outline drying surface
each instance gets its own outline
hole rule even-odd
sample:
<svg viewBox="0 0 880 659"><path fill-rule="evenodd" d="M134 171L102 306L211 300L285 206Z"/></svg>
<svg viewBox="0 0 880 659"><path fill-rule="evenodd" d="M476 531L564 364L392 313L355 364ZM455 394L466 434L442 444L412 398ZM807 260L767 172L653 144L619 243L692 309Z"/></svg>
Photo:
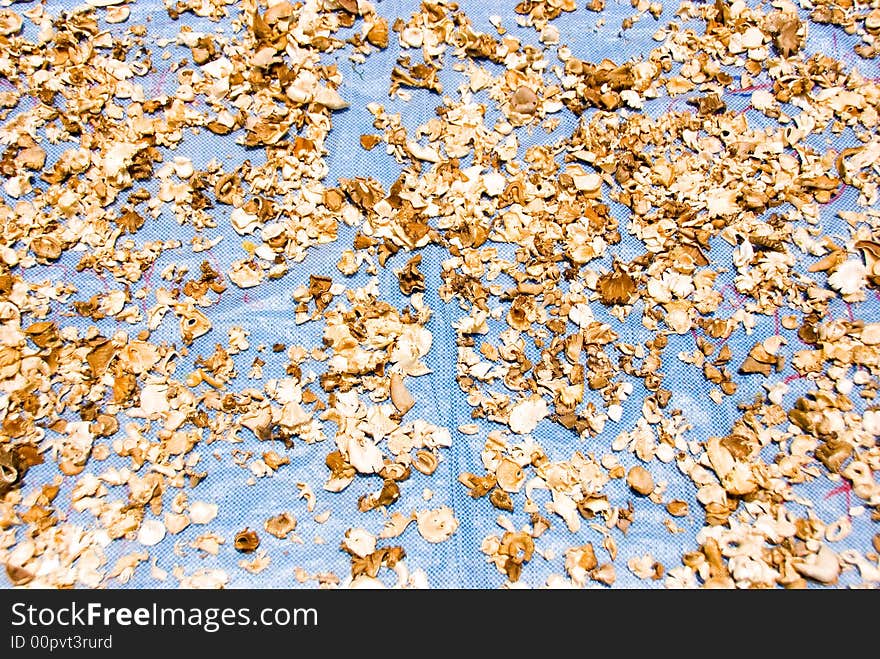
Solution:
<svg viewBox="0 0 880 659"><path fill-rule="evenodd" d="M877 2L836 10L855 18L856 35L786 3L749 11L740 3L633 6L611 0L598 12L578 4L548 21L535 14L567 3L496 4L503 36L478 1L438 6L430 16L415 3L353 3L310 2L255 25L252 6L199 4L132 3L127 21L115 23L121 4L87 11L79 3L14 4L24 26L2 37L4 178L3 331L2 398L4 447L36 445L45 457L7 490L0 512L0 554L11 584L134 587L212 586L286 588L383 583L475 588L523 585L691 586L877 583L878 431L878 280L878 60L853 51L876 22ZM393 24L413 18L421 36L440 23L450 41L433 58L442 92L403 84L394 98L387 94L399 56L421 63L423 48L402 48ZM347 22L331 38L365 37L332 50L295 26L313 14ZM589 63L657 63L602 76L566 67L558 53ZM98 89L115 72L117 89L71 112L76 89ZM686 32L707 42L700 72ZM46 164L28 170L24 151L43 148ZM470 497L488 472L504 487ZM387 47L378 32L364 37L378 16L387 19ZM186 318L211 328L186 340ZM759 43L732 54L731 35ZM234 194L217 181L238 171ZM75 148L94 155L77 169ZM152 62L122 75L119 65Z"/></svg>

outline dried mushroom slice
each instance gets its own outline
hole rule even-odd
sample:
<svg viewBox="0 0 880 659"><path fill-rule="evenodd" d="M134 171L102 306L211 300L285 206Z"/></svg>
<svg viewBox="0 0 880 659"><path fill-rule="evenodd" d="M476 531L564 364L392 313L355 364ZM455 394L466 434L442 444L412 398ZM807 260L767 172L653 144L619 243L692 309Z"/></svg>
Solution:
<svg viewBox="0 0 880 659"><path fill-rule="evenodd" d="M439 508L431 510L417 511L416 516L417 527L420 535L429 542L434 543L442 542L448 539L458 529L459 523L453 514L453 510L445 505Z"/></svg>
<svg viewBox="0 0 880 659"><path fill-rule="evenodd" d="M598 279L597 286L601 301L605 304L609 305L622 304L627 304L636 290L636 281L616 263L614 270L610 273L603 275Z"/></svg>
<svg viewBox="0 0 880 659"><path fill-rule="evenodd" d="M651 473L643 467L637 465L629 470L627 477L627 483L632 490L638 494L645 496L651 494L654 490L655 485Z"/></svg>
<svg viewBox="0 0 880 659"><path fill-rule="evenodd" d="M0 496L20 486L28 470L32 467L43 463L43 458L35 446L28 444L16 444L12 445L0 445Z"/></svg>
<svg viewBox="0 0 880 659"><path fill-rule="evenodd" d="M236 534L234 538L234 548L238 551L244 553L252 553L259 547L260 541L256 531L246 528Z"/></svg>
<svg viewBox="0 0 880 659"><path fill-rule="evenodd" d="M498 485L503 491L510 493L516 493L522 488L526 478L525 473L520 465L509 459L503 459L495 470L495 478Z"/></svg>
<svg viewBox="0 0 880 659"><path fill-rule="evenodd" d="M268 519L264 523L264 529L271 535L283 540L297 528L297 520L294 516L287 512L283 512Z"/></svg>

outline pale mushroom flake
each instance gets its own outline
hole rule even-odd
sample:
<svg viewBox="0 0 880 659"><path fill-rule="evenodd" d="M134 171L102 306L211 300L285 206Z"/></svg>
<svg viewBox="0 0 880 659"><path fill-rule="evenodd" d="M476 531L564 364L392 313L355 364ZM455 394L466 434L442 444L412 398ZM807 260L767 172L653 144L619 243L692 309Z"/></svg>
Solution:
<svg viewBox="0 0 880 659"><path fill-rule="evenodd" d="M360 436L338 437L337 442L342 452L347 455L349 463L361 474L367 474L378 473L384 466L382 452L372 439L362 435Z"/></svg>
<svg viewBox="0 0 880 659"><path fill-rule="evenodd" d="M828 282L830 286L841 293L844 299L848 299L859 294L863 291L867 272L863 263L857 260L851 259L846 261L835 269L833 273L828 277Z"/></svg>
<svg viewBox="0 0 880 659"><path fill-rule="evenodd" d="M508 459L503 459L495 470L495 475L499 486L505 491L511 493L516 493L521 489L525 481L525 474L521 466L512 460Z"/></svg>
<svg viewBox="0 0 880 659"><path fill-rule="evenodd" d="M565 569L568 574L574 583L582 587L587 583L587 579L591 571L596 568L598 564L593 547L591 543L587 543L579 547L573 547L566 550L565 555Z"/></svg>
<svg viewBox="0 0 880 659"><path fill-rule="evenodd" d="M138 532L137 540L141 544L148 546L152 546L156 545L163 540L166 534L166 529L162 522L158 520L145 520L142 524Z"/></svg>
<svg viewBox="0 0 880 659"><path fill-rule="evenodd" d="M200 501L192 503L189 507L189 515L191 523L203 525L211 522L218 515L218 505L211 503Z"/></svg>
<svg viewBox="0 0 880 659"><path fill-rule="evenodd" d="M448 539L457 529L459 524L454 515L452 509L446 506L442 506L436 509L419 511L416 514L417 527L420 534L427 541L433 543L439 543Z"/></svg>
<svg viewBox="0 0 880 659"><path fill-rule="evenodd" d="M228 582L229 578L225 571L217 569L201 569L188 576L183 573L182 569L176 568L173 572L174 576L179 579L180 588L185 589L221 589L225 587Z"/></svg>
<svg viewBox="0 0 880 659"><path fill-rule="evenodd" d="M406 388L402 378L399 374L392 374L390 382L390 393L392 401L400 414L406 414L415 404L415 400Z"/></svg>
<svg viewBox="0 0 880 659"><path fill-rule="evenodd" d="M509 418L509 425L512 430L519 434L528 434L534 431L540 421L549 416L549 409L546 402L542 397L536 395L519 402L512 407Z"/></svg>
<svg viewBox="0 0 880 659"><path fill-rule="evenodd" d="M346 531L342 543L342 547L351 554L362 558L372 553L376 550L377 537L362 528L353 528Z"/></svg>
<svg viewBox="0 0 880 659"><path fill-rule="evenodd" d="M383 528L379 535L380 538L387 539L397 537L403 534L408 526L416 519L414 515L408 517L396 512L391 514L389 518L385 520Z"/></svg>
<svg viewBox="0 0 880 659"><path fill-rule="evenodd" d="M238 563L239 567L252 574L257 574L268 568L271 562L271 559L266 551L262 550L255 555L251 560L241 559Z"/></svg>

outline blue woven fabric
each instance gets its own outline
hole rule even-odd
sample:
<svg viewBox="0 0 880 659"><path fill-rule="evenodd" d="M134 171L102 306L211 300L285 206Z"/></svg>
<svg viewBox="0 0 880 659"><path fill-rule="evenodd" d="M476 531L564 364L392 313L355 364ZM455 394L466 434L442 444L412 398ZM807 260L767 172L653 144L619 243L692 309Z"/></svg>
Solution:
<svg viewBox="0 0 880 659"><path fill-rule="evenodd" d="M207 527L192 526L149 550L163 570L181 565L186 575L203 568L222 568L229 574L229 587L315 587L315 581L299 584L293 574L298 566L310 574L332 572L345 580L351 561L338 547L346 529L360 526L377 535L384 522L380 512L357 513L357 498L379 488L379 479L357 478L347 490L335 495L321 490L327 471L323 459L334 447L329 423L328 441L311 445L298 441L286 454L292 463L248 486L252 473L232 463L232 451L251 451L257 456L270 447L243 430L241 444L216 443L196 448L208 477L188 493L189 499L219 503L219 517ZM472 500L456 477L463 472L483 473L480 456L486 432L502 426L480 421L480 433L469 437L456 429L471 421L471 408L455 381L456 347L452 323L465 314L455 301L447 305L437 296L444 250L432 245L422 250L427 304L434 314L427 326L433 335L429 375L406 380L417 403L406 419L420 418L450 430L453 441L434 475L412 474L393 510L405 513L448 504L461 525L449 542L430 544L412 526L395 542L404 545L409 570L424 569L431 587L499 587L506 579L479 550L484 537L503 532L487 499ZM207 310L214 331L196 341L178 367L181 374L199 356L207 357L235 325L248 330L251 350L236 357L238 376L231 389L263 386L246 378L255 346L279 343L321 347L323 322L295 324L291 292L313 273L326 274L354 289L370 282L364 271L345 279L334 267L344 249L350 248L356 230L341 225L337 242L308 249L307 257L282 278L245 291L230 284L217 305ZM352 176L373 176L387 189L399 176L400 166L380 148L367 152L357 144L361 133L375 132L366 105L374 101L399 114L410 131L434 116L439 97L417 89L408 103L386 97L391 70L400 52L393 32L388 49L371 54L364 65L351 63L346 48L324 58L337 64L345 80L339 92L352 106L335 114L328 142L328 185ZM626 535L613 531L618 547L616 587L660 587L663 581L640 581L625 567L628 559L650 553L668 569L680 566L681 554L699 548L695 536L704 524L693 483L672 464L650 463L655 481L668 481L667 497L688 501L691 515L674 521L683 531L672 535L663 524L668 517L662 507L633 497L622 480L613 480L605 489L612 506L624 506L633 499L636 519ZM553 22L576 57L595 62L608 57L618 62L647 53L657 45L651 36L659 26L675 20L675 3L667 2L658 21L649 15L621 34L620 21L634 13L629 1L608 0L605 11L564 13ZM671 337L664 361L665 385L674 392L670 406L685 411L692 441L728 433L742 403L752 401L765 382L760 376L735 377L739 390L718 406L708 398L707 384L695 369L671 356L695 348L691 335ZM180 226L168 212L146 223L134 238L136 243L176 237L184 248L161 255L149 282L146 306L152 306L159 273L169 262L188 266L193 274L205 258L221 273L243 255L242 238L229 226L229 206L218 205L211 210L218 228L203 231L205 237L224 239L208 252L193 254L187 246L195 231L188 225ZM140 83L155 96L175 90L176 76L163 68L189 54L188 49L155 46L154 38L174 39L182 26L211 33L221 29L229 36L229 20L214 22L186 13L174 22L158 1L133 3L128 23L106 27L118 34L134 23L147 25L156 70ZM619 432L632 429L641 414L644 387L633 377L634 393L624 405L624 417L587 441L545 419L533 434L553 460L567 459L577 450L604 455ZM217 158L227 171L244 161L263 162L265 154L204 130L196 134L188 132L179 150L163 152L167 162L179 154L191 158L197 170ZM550 574L562 574L564 549L590 541L599 549L603 537L587 524L575 535L557 518L538 544L556 556L550 561L537 556L523 569L522 583L541 587ZM805 51L826 54L871 77L879 74L877 61L859 59L851 50L855 40L836 27L811 24ZM66 254L55 266L30 269L24 275L29 281L63 278L76 284L79 301L115 285L88 272L73 271L80 254ZM525 42L540 45L534 30L515 26L514 2L495 4L467 0L460 3L478 30L494 31L486 14L497 11L507 29ZM846 496L832 493L837 484L822 477L797 488L813 505L813 512L828 523L846 513ZM272 564L259 574L250 574L236 565L244 557L232 548L233 535L246 526L258 530ZM753 336L738 332L728 340L738 365L756 340L780 332L797 346L795 334L778 328L773 317L760 316ZM394 273L413 255L400 252L378 274L380 297L399 309L407 306ZM297 516L302 544L277 539L261 531L264 520L284 509ZM521 154L532 144L555 142L570 134L579 120L565 110L554 133L520 130ZM847 236L837 210L857 210L852 188L822 210L822 227L828 235ZM635 312L622 324L596 308L597 319L610 321L625 342L634 343L651 338ZM853 533L834 548L852 547L865 552L876 528L867 514L853 517ZM625 239L609 252L625 260L644 252L640 242L625 232L627 209L611 203ZM880 320L880 300L872 296L863 304L834 303L831 313ZM218 556L206 556L185 545L208 529L226 538ZM374 4L390 23L418 11L418 2L382 0ZM745 111L752 127L773 121L748 108L749 93L731 93L723 99L732 110ZM298 496L300 481L310 484L318 496L315 514L331 511L328 521L318 524ZM146 563L139 566L127 587L176 587L176 578L155 582ZM445 95L455 98L466 78L453 70L451 51L441 76ZM143 549L135 541L119 540L105 547L108 569L120 556ZM287 356L265 350L264 378L283 377ZM25 492L51 479L57 466L47 463L28 472ZM738 299L729 293L734 277L731 273L718 278L716 290L728 290L718 316L730 315ZM177 322L170 314L150 339L180 343ZM673 107L683 110L686 96L648 101L644 112L656 115ZM719 240L712 248L712 260L730 264L730 247ZM113 456L103 463L90 462L86 468L97 473L112 465L123 467L129 462ZM829 137L837 150L856 144L850 131ZM92 516L68 511L68 522L94 527ZM80 3L51 0L46 7L53 15ZM49 164L71 144L46 145ZM529 522L520 505L510 518L517 527ZM73 478L66 478L57 502L68 501ZM793 381L787 401L810 386L802 381ZM59 322L85 328L92 322L58 316ZM843 573L841 586L859 582L856 570ZM112 319L97 322L107 335L118 327ZM111 488L108 499L126 499L125 488ZM619 453L623 466L636 465L634 455ZM311 361L303 371L323 372L324 365ZM795 374L789 365L772 380L781 380ZM155 194L156 181L147 181L144 186ZM174 55L165 61L158 56L163 49ZM425 487L434 494L428 502L422 497ZM106 587L120 587L118 580L107 579ZM537 494L541 507L548 499Z"/></svg>

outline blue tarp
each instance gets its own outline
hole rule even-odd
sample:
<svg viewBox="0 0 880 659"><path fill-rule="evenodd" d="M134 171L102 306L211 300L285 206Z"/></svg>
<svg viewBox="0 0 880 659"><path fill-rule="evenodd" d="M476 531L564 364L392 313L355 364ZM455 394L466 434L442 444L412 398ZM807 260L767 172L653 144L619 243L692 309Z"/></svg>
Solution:
<svg viewBox="0 0 880 659"><path fill-rule="evenodd" d="M192 526L149 550L165 571L181 565L186 575L203 568L227 570L230 587L314 588L314 580L300 585L293 572L299 566L310 574L333 572L344 581L351 570L349 558L338 546L350 526L378 533L384 524L380 511L357 512L357 498L378 488L378 479L359 478L341 494L323 492L326 453L334 449L332 425L327 423L328 442L314 444L297 441L291 450L273 446L292 460L272 478L258 478L232 461L232 451L264 452L268 447L244 430L240 444L217 443L196 447L208 476L188 493L189 499L219 503L219 517L207 527ZM471 409L456 382L455 320L467 314L455 303L442 303L437 294L445 251L433 245L422 250L427 303L435 313L427 325L434 339L427 361L432 374L406 381L418 404L408 415L450 429L453 441L438 469L430 478L417 473L401 487L402 496L392 509L404 513L445 504L452 507L461 527L447 543L429 544L411 527L397 541L406 549L409 570L424 570L432 587L500 587L506 580L479 549L483 538L503 532L487 499L472 499L456 477L463 472L484 473L479 458L487 432L502 426L481 420L478 435L462 435L457 427L472 422ZM234 325L247 329L251 346L279 343L321 347L323 322L295 324L292 291L315 273L326 274L354 289L371 280L364 272L348 279L334 268L342 251L350 247L356 230L341 226L337 242L314 247L282 278L245 291L230 285L217 305L207 310L214 331L193 343L179 373L198 356L208 356ZM328 142L328 185L353 176L374 176L388 189L399 175L400 165L380 148L367 152L357 144L361 133L375 132L366 105L375 101L400 114L410 131L434 116L439 97L417 89L408 102L387 98L390 73L400 52L393 32L387 49L372 53L364 64L351 63L347 47L324 58L337 64L345 80L339 90L351 107L335 114ZM633 501L636 519L625 535L613 530L619 549L616 587L661 587L662 581L640 581L625 567L628 559L650 553L669 570L681 565L682 553L698 549L696 537L704 518L692 482L674 466L653 461L649 467L656 481L668 481L667 497L688 501L691 514L675 521L682 531L673 535L663 524L669 518L662 507L632 496L621 479L604 488L614 507ZM575 56L594 62L644 56L658 44L651 37L659 26L675 20L676 3L667 1L658 20L648 15L624 32L620 21L634 13L629 1L610 0L601 14L579 8L552 21ZM670 407L684 410L691 440L729 433L740 403L752 401L766 381L760 376L736 377L738 392L717 405L708 398L707 384L694 368L673 358L678 352L695 349L691 335L672 337L664 362L665 386L673 391ZM182 27L231 36L230 19L215 22L186 13L174 21L159 2L132 3L129 21L106 27L116 35L134 24L145 24L156 70L139 83L153 96L174 91L177 77L165 68L190 52L186 49L155 44L158 38L174 39ZM184 247L161 255L155 273L170 263L186 264L194 274L205 258L221 273L242 256L242 238L230 228L228 205L211 208L218 227L201 232L207 238L224 237L210 252L193 254L188 247L194 228L178 224L169 211L146 223L133 239L139 245L158 238L179 238ZM552 459L567 459L577 450L605 455L619 432L632 429L641 414L644 387L633 377L634 392L619 423L610 423L598 437L584 440L546 419L533 434ZM522 583L541 587L551 573L562 574L564 549L590 541L599 549L603 537L586 523L576 535L557 519L538 544L552 559L536 556L523 570ZM177 155L190 157L197 169L217 158L228 172L242 161L263 162L265 153L235 144L235 135L218 136L204 130L197 134L188 131L179 149L165 152L166 161ZM854 39L837 27L811 24L805 50L827 54L870 77L878 75L876 60L860 60L852 51ZM114 281L72 269L81 254L65 254L56 265L22 272L27 281L61 277L77 286L76 300L116 287ZM813 504L813 512L828 523L847 513L847 496L824 476L795 488ZM460 3L478 30L494 31L486 14L497 11L509 31L527 43L539 44L535 30L517 27L512 2L490 4L468 0ZM236 565L244 557L232 548L233 535L246 526L258 530L272 563L262 573L250 574ZM407 305L394 274L412 255L401 252L378 273L379 296L399 309ZM579 119L564 109L555 132L519 130L520 156L532 144L554 142L570 134ZM276 539L262 532L263 521L283 509L296 515L302 544ZM847 235L837 210L857 208L851 188L821 210L822 227L828 235ZM779 332L773 317L759 316L753 336L736 333L728 340L738 365L756 339ZM864 514L853 518L853 534L834 547L868 550L876 525ZM597 316L609 319L623 340L633 343L651 338L635 312L622 324L597 308ZM879 299L870 296L867 302L849 307L839 300L831 305L832 314L878 319ZM217 556L205 555L186 545L207 529L227 539ZM391 23L418 10L418 2L380 0L375 7ZM773 121L747 108L750 94L733 92L723 97L729 108L744 111L753 127ZM93 529L96 521L88 514L63 509L74 479L66 478L57 502L69 521ZM146 563L140 565L126 587L176 587L176 578L155 582ZM318 524L298 496L300 482L309 483L317 494L316 514L331 511L326 522ZM454 99L466 78L453 70L451 51L442 74L444 93ZM51 461L30 471L23 491L27 493L53 477L57 468ZM287 357L265 350L264 378L283 377ZM135 541L118 540L105 547L109 569L119 556L142 549ZM611 251L625 261L644 251L638 240L622 231L625 240ZM731 314L739 300L730 292L733 274L721 275L715 289L726 291L721 313ZM235 358L239 375L232 388L261 385L246 379L254 349ZM170 314L150 340L179 342L177 322ZM713 261L730 264L730 247L719 240L712 248ZM113 456L105 462L89 462L87 469L96 473L129 462ZM671 106L670 98L647 102L644 112L659 114ZM847 130L823 148L852 146L854 139ZM139 282L148 290L147 307L155 303L154 291L162 282L154 275L151 282ZM70 143L45 144L50 164ZM55 14L78 3L48 1L46 11ZM517 527L529 522L520 505L510 518ZM849 569L841 578L841 585L858 583L858 572ZM613 203L612 210L625 228L628 211ZM788 396L792 400L809 385L795 380ZM111 488L108 499L126 499L125 488ZM72 317L62 322L84 328L93 322ZM107 333L117 329L113 319L97 322ZM789 365L772 379L788 379L795 373ZM626 452L618 454L627 468L638 461ZM325 366L316 362L307 366L319 374ZM683 109L686 96L674 99L676 108ZM120 587L117 579L107 579L106 587ZM429 502L422 497L425 487L433 493ZM155 180L143 183L154 194ZM173 54L167 61L159 56L164 50ZM19 12L32 4L15 4ZM133 337L139 327L126 328Z"/></svg>

